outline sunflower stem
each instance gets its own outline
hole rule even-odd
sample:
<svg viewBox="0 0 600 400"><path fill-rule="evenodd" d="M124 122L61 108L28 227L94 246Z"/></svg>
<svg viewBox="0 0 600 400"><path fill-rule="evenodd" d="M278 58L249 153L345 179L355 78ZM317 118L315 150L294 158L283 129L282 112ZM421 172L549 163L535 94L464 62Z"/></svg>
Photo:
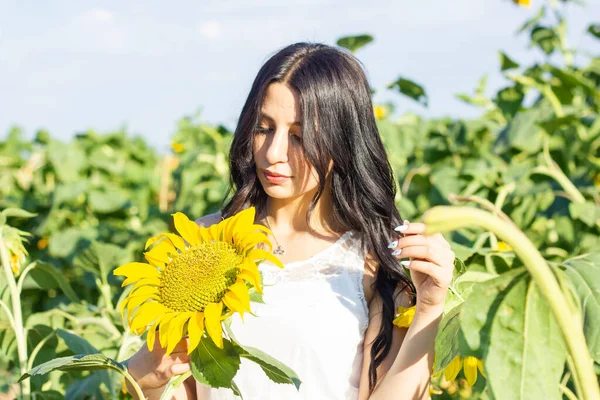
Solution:
<svg viewBox="0 0 600 400"><path fill-rule="evenodd" d="M571 371L575 381L580 383L579 393L583 400L600 400L600 389L597 382L592 359L589 353L582 327L582 321L571 312L564 294L546 261L524 233L513 224L482 210L470 207L437 206L427 211L424 216L427 235L435 233L476 226L481 227L494 233L513 248L516 255L521 259L528 270L533 280L539 288L557 321L571 357L572 365Z"/></svg>
<svg viewBox="0 0 600 400"><path fill-rule="evenodd" d="M166 386L166 387L159 400L171 400L171 394L173 390L179 387L188 377L192 375L191 370L181 375L173 376Z"/></svg>
<svg viewBox="0 0 600 400"><path fill-rule="evenodd" d="M10 265L10 257L0 231L0 258L7 281L11 300L13 324L17 345L18 359L21 376L27 372L27 347L26 336L23 324L20 296L15 278ZM30 398L30 380L27 379L20 382L21 394L22 398Z"/></svg>
<svg viewBox="0 0 600 400"><path fill-rule="evenodd" d="M131 385L133 388L137 399L140 400L145 400L146 398L143 392L138 384L132 376L128 373L127 368L123 371L119 370L124 376Z"/></svg>

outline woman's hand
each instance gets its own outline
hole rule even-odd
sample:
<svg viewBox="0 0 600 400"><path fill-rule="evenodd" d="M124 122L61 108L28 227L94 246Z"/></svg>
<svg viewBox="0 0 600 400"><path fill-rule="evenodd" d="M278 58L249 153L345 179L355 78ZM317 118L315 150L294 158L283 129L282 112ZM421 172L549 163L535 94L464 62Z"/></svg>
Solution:
<svg viewBox="0 0 600 400"><path fill-rule="evenodd" d="M174 375L184 374L190 370L189 357L187 354L188 342L187 338L182 339L176 346L173 352L168 356L165 355L166 350L160 346L157 331L153 351L149 351L146 343L129 359L128 366L129 372L136 381L144 393L148 396L153 391L160 390L161 393L169 381ZM129 393L134 393L132 388L128 388Z"/></svg>
<svg viewBox="0 0 600 400"><path fill-rule="evenodd" d="M400 259L411 258L407 266L411 272L411 277L417 292L417 304L416 309L421 312L426 312L432 310L439 310L443 307L448 289L453 276L455 255L449 244L442 235L438 233L430 236L425 236L425 223L410 223L406 220L403 225L394 229L406 235L389 245L393 255Z"/></svg>

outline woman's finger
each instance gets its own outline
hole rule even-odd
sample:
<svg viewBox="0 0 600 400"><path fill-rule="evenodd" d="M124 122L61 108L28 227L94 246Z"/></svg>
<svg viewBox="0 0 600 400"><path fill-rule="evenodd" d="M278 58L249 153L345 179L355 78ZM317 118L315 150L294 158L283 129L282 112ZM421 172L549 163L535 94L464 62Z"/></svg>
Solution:
<svg viewBox="0 0 600 400"><path fill-rule="evenodd" d="M170 367L170 371L172 375L180 375L190 371L191 368L189 363L182 363L180 364L174 364Z"/></svg>
<svg viewBox="0 0 600 400"><path fill-rule="evenodd" d="M445 287L449 285L452 279L452 273L447 273L445 269L440 268L436 265L426 261L416 260L411 260L407 267L410 271L419 272L425 274L429 276L441 287Z"/></svg>
<svg viewBox="0 0 600 400"><path fill-rule="evenodd" d="M388 248L393 249L402 248L410 246L424 245L428 245L430 239L423 235L413 235L409 236L402 237L395 241L389 244Z"/></svg>
<svg viewBox="0 0 600 400"><path fill-rule="evenodd" d="M416 258L429 261L439 266L443 266L446 264L451 264L454 259L454 253L448 249L439 247L435 248L430 246L423 245L419 246L410 246L403 248L399 248L391 253L398 258Z"/></svg>
<svg viewBox="0 0 600 400"><path fill-rule="evenodd" d="M420 234L424 234L425 230L425 224L421 223L411 223L405 220L404 224L394 228L394 230L405 235Z"/></svg>

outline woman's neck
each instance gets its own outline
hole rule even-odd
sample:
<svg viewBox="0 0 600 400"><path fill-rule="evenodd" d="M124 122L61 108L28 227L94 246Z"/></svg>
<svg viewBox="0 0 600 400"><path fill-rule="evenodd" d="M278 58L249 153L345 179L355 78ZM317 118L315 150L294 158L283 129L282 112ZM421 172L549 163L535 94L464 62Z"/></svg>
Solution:
<svg viewBox="0 0 600 400"><path fill-rule="evenodd" d="M309 233L309 229L306 218L310 202L314 196L314 193L307 193L300 197L291 199L285 199L269 198L267 202L266 212L266 216L263 217L263 222L268 215L268 222L272 229L276 231L278 235L287 237ZM331 217L333 213L331 197L324 193L319 200L311 215L310 222L310 226L314 234L318 236L330 236L334 233L339 232L339 227L335 227Z"/></svg>

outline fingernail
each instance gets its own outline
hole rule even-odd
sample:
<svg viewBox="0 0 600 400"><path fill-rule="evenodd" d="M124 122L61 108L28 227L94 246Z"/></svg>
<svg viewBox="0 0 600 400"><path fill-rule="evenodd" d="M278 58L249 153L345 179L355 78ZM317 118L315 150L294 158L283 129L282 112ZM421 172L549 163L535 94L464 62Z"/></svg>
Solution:
<svg viewBox="0 0 600 400"><path fill-rule="evenodd" d="M405 231L408 227L407 223L409 222L405 221L403 225L398 226L395 228L393 229L396 231L401 232Z"/></svg>
<svg viewBox="0 0 600 400"><path fill-rule="evenodd" d="M398 243L398 241L395 241L391 242L388 246L389 250L390 249L397 247Z"/></svg>
<svg viewBox="0 0 600 400"><path fill-rule="evenodd" d="M404 260L406 261L402 261L400 262L401 264L402 265L408 268L410 264L410 261L408 260Z"/></svg>
<svg viewBox="0 0 600 400"><path fill-rule="evenodd" d="M401 252L401 249L397 249L399 250L396 250L391 253L393 256L397 256L397 255L401 254L402 250Z"/></svg>

